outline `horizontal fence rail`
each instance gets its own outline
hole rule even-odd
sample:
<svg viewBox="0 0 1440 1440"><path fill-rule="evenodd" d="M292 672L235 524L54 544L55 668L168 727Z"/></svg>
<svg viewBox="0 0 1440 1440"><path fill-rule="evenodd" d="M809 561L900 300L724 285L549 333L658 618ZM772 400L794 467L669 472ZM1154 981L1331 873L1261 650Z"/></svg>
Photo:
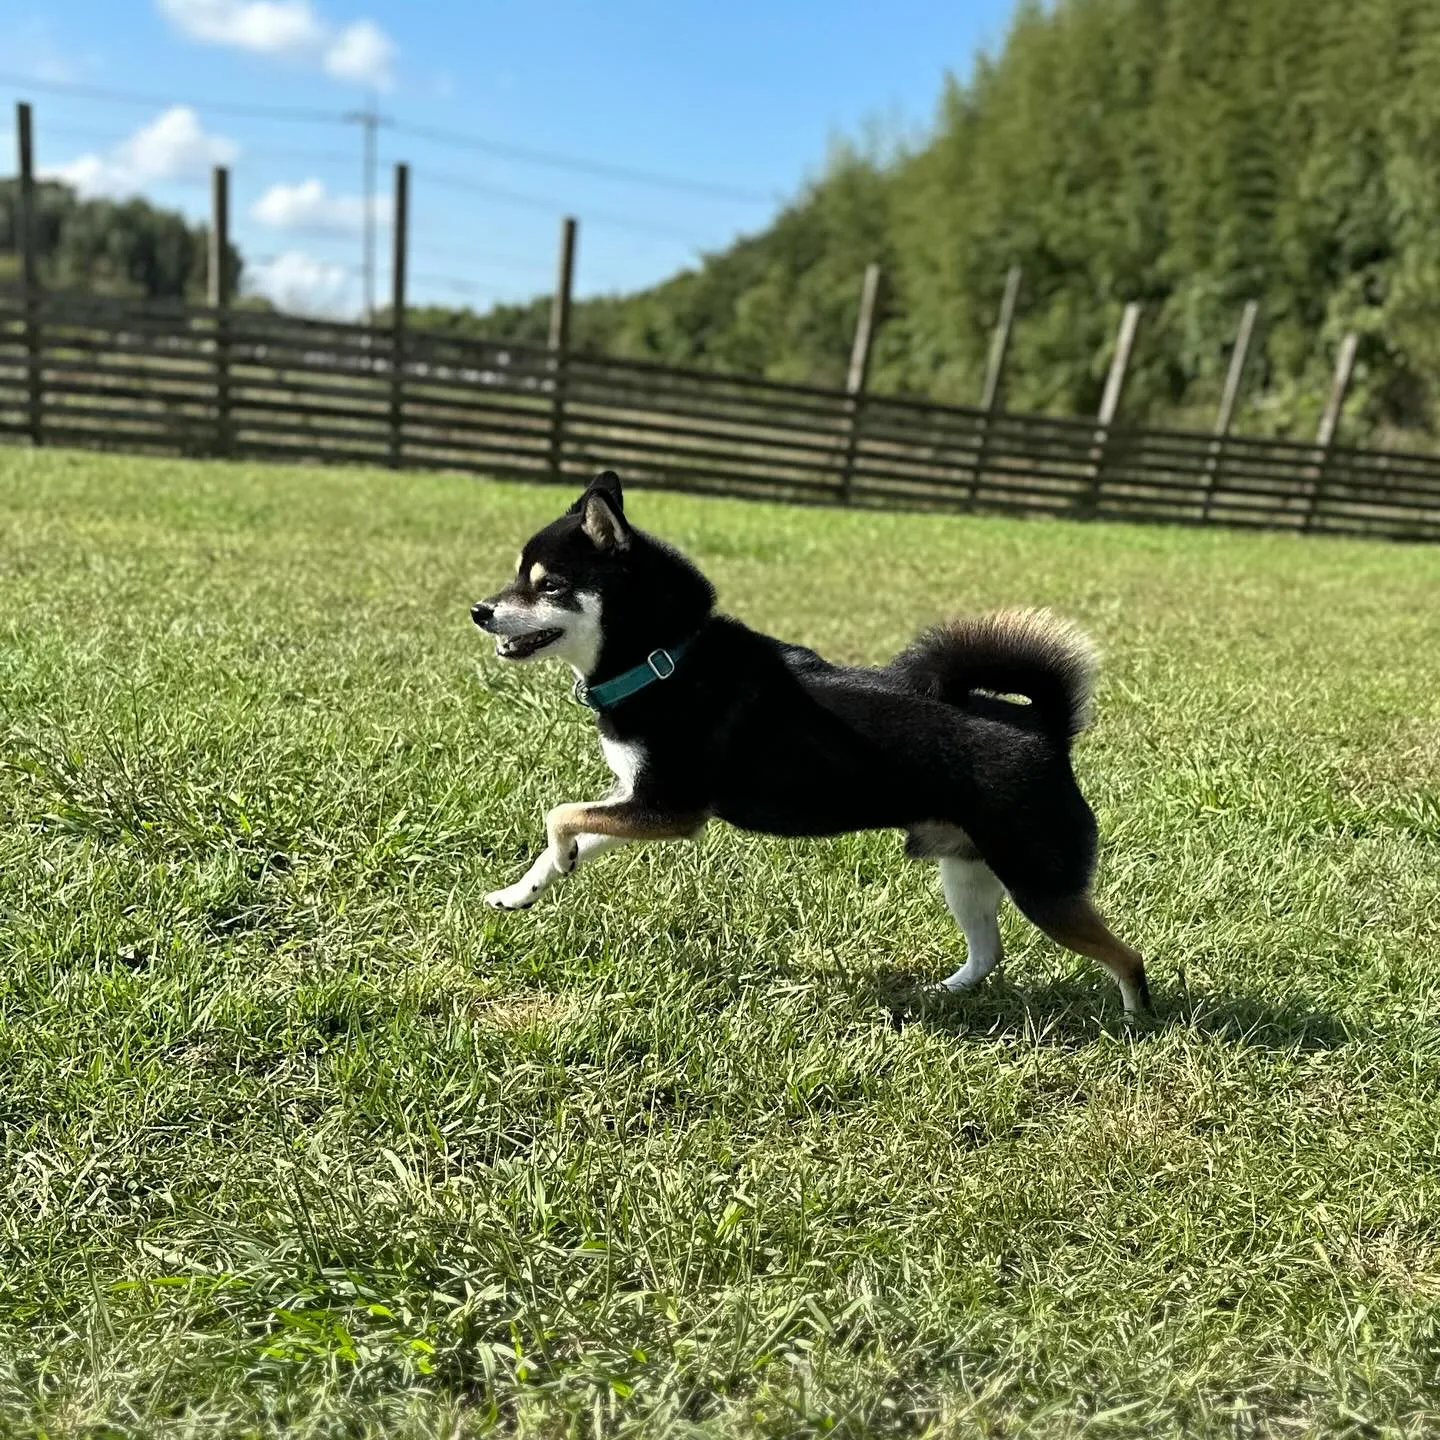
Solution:
<svg viewBox="0 0 1440 1440"><path fill-rule="evenodd" d="M1112 425L709 373L637 361L245 310L33 291L0 296L0 436L21 441L167 454L329 461L459 470L522 478L581 481L600 468L617 468L634 484L718 494L850 505L1217 524L1410 539L1440 540L1440 456Z"/></svg>

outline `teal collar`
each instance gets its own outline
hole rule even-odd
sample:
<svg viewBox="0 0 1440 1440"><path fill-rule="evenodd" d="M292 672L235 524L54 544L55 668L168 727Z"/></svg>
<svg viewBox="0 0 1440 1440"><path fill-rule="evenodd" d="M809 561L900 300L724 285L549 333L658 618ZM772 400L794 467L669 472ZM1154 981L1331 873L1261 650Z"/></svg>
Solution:
<svg viewBox="0 0 1440 1440"><path fill-rule="evenodd" d="M574 689L575 698L597 711L609 710L622 701L656 682L670 678L693 641L693 637L678 645L653 650L642 663L606 681L588 686L583 679L577 679Z"/></svg>

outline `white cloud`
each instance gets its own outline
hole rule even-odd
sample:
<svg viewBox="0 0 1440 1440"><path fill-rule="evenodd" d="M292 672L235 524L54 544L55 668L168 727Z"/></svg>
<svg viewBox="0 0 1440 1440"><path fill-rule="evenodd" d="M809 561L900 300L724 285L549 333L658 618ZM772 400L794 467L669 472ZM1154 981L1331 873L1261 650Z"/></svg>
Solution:
<svg viewBox="0 0 1440 1440"><path fill-rule="evenodd" d="M333 316L353 314L356 308L351 295L351 275L344 266L320 260L301 251L287 251L258 264L246 266L244 287L250 292L264 296L282 309L302 313Z"/></svg>
<svg viewBox="0 0 1440 1440"><path fill-rule="evenodd" d="M132 194L158 181L203 181L212 166L232 164L240 153L237 144L225 137L205 132L195 111L187 106L173 106L105 154L92 152L45 171L46 176L68 182L83 196Z"/></svg>
<svg viewBox="0 0 1440 1440"><path fill-rule="evenodd" d="M307 0L158 0L160 10L188 37L201 42L234 47L261 54L301 58L325 45L326 31Z"/></svg>
<svg viewBox="0 0 1440 1440"><path fill-rule="evenodd" d="M396 52L396 45L373 21L362 19L343 28L332 41L324 57L324 68L332 76L380 89L389 89L392 83L392 70Z"/></svg>
<svg viewBox="0 0 1440 1440"><path fill-rule="evenodd" d="M259 223L275 229L326 234L359 234L364 223L364 201L358 196L331 194L319 178L311 178L294 185L275 184L257 201L252 210L252 217ZM388 197L377 197L375 203L376 224L389 224L392 203Z"/></svg>
<svg viewBox="0 0 1440 1440"><path fill-rule="evenodd" d="M198 42L225 46L323 68L332 77L381 89L391 88L396 45L373 20L360 19L339 27L323 19L308 0L156 0L161 11L183 35Z"/></svg>

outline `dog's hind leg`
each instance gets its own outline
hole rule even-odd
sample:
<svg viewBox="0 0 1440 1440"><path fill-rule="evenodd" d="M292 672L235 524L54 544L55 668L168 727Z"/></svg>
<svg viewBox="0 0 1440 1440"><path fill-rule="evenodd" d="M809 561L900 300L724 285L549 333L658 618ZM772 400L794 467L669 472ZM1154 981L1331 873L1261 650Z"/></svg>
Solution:
<svg viewBox="0 0 1440 1440"><path fill-rule="evenodd" d="M998 909L1006 890L967 833L954 823L933 820L914 823L907 830L906 854L911 858L938 860L941 884L948 908L965 936L967 957L964 965L938 984L937 988L953 992L974 988L992 972L1003 957L998 922Z"/></svg>
<svg viewBox="0 0 1440 1440"><path fill-rule="evenodd" d="M967 990L979 984L994 970L1002 957L1002 945L998 923L998 910L1006 889L983 860L946 857L939 860L940 879L947 905L965 937L967 957L964 965L940 983L940 988L950 991Z"/></svg>
<svg viewBox="0 0 1440 1440"><path fill-rule="evenodd" d="M1088 893L1059 898L1038 898L1032 895L1014 895L1016 903L1025 915L1053 940L1071 950L1099 962L1108 970L1120 989L1127 1018L1153 1011L1142 956L1112 933Z"/></svg>

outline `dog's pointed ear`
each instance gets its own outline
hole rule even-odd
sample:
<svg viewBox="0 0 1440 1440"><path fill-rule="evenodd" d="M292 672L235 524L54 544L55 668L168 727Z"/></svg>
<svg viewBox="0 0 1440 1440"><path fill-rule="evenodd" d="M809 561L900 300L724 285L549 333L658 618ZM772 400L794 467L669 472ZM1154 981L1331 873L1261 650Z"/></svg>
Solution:
<svg viewBox="0 0 1440 1440"><path fill-rule="evenodd" d="M582 530L599 551L605 552L627 550L631 542L631 532L617 501L613 501L608 491L592 487L582 499Z"/></svg>
<svg viewBox="0 0 1440 1440"><path fill-rule="evenodd" d="M579 498L574 502L567 513L572 515L582 513L591 495L598 492L610 501L611 507L617 514L623 515L623 492L618 475L613 471L607 470L596 475Z"/></svg>
<svg viewBox="0 0 1440 1440"><path fill-rule="evenodd" d="M617 514L623 514L623 494L619 476L612 470L606 470L596 475L589 488L591 492L597 492L603 495Z"/></svg>

